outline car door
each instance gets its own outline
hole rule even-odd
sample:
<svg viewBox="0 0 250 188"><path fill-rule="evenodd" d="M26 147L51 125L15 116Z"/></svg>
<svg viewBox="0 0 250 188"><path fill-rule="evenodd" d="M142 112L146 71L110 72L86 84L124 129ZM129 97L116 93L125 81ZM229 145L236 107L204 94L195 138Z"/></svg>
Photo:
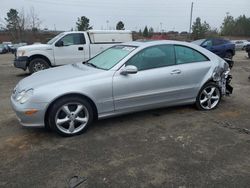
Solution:
<svg viewBox="0 0 250 188"><path fill-rule="evenodd" d="M82 33L71 33L69 34L68 34L63 37L58 41L57 42L54 47L54 56L56 64L57 65L69 64L74 63L83 62L84 60L85 54L84 47L86 42L85 41L84 34Z"/></svg>
<svg viewBox="0 0 250 188"><path fill-rule="evenodd" d="M174 47L171 45L162 45L158 46L150 47L139 52L126 62L124 66L133 65L137 67L138 71L136 74L129 74L125 75L121 74L121 69L116 72L113 78L113 94L114 98L115 110L134 110L138 109L145 108L156 105L161 105L163 102L172 101L176 98L175 93L176 90L175 85L176 74L177 76L179 74L175 67L175 58Z"/></svg>

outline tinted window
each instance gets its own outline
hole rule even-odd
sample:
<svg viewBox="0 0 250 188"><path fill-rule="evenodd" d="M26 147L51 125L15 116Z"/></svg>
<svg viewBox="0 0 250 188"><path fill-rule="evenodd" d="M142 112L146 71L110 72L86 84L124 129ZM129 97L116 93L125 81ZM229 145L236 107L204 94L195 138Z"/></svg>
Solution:
<svg viewBox="0 0 250 188"><path fill-rule="evenodd" d="M188 47L182 46L175 46L176 58L177 65L178 64L182 64L196 62L208 61L208 58L203 55L195 50Z"/></svg>
<svg viewBox="0 0 250 188"><path fill-rule="evenodd" d="M211 40L207 40L203 43L202 44L201 46L207 47L211 47L212 45L212 41Z"/></svg>
<svg viewBox="0 0 250 188"><path fill-rule="evenodd" d="M126 64L127 65L133 65L137 67L139 71L140 70L144 70L161 67L173 65L175 64L175 58L174 47L171 45L160 45L158 46L150 47L139 52L129 60Z"/></svg>
<svg viewBox="0 0 250 188"><path fill-rule="evenodd" d="M213 46L216 46L221 45L225 43L225 41L220 39L214 39L213 42Z"/></svg>
<svg viewBox="0 0 250 188"><path fill-rule="evenodd" d="M85 39L83 34L79 33L75 33L73 34L69 34L65 36L60 40L63 41L64 46L74 45L85 44Z"/></svg>
<svg viewBox="0 0 250 188"><path fill-rule="evenodd" d="M205 39L198 39L200 40L196 40L191 43L201 46L199 45L202 45L204 43Z"/></svg>

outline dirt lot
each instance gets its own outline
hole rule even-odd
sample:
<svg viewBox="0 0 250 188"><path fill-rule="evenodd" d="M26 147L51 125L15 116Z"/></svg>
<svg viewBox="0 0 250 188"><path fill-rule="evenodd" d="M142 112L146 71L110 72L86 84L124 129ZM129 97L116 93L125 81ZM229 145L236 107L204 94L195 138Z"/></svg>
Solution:
<svg viewBox="0 0 250 188"><path fill-rule="evenodd" d="M218 109L210 112L197 111L193 106L186 106L153 110L100 121L95 123L85 134L70 138L64 138L43 129L30 129L21 127L12 111L9 100L12 90L19 80L28 75L21 70L14 69L12 62L13 54L0 55L0 182L0 187L68 187L73 181L72 177L77 176L87 179L78 187L177 187L181 188L198 187L249 187L250 183L250 132L250 82L247 78L250 74L250 61L244 52L238 52L235 58L235 66L232 72L234 78L232 84L234 88L233 96L224 98Z"/></svg>

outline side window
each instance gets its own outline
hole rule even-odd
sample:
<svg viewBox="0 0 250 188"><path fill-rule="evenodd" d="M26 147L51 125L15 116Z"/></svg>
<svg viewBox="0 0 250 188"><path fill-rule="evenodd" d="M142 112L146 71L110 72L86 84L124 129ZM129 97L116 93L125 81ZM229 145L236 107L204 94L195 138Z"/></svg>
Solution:
<svg viewBox="0 0 250 188"><path fill-rule="evenodd" d="M203 55L199 52L195 50L188 47L182 46L175 46L176 58L177 65L178 64L183 64L188 63L199 62L208 61L208 58Z"/></svg>
<svg viewBox="0 0 250 188"><path fill-rule="evenodd" d="M225 43L223 40L219 39L214 39L213 42L213 46L216 46L221 45Z"/></svg>
<svg viewBox="0 0 250 188"><path fill-rule="evenodd" d="M171 45L160 45L158 46L150 47L143 50L139 52L129 60L128 61L126 64L127 65L133 65L137 67L139 71L142 70L144 70L156 68L173 65L175 64L175 58L174 47Z"/></svg>
<svg viewBox="0 0 250 188"><path fill-rule="evenodd" d="M75 33L73 34L69 34L63 37L61 40L62 41L64 46L77 45L81 44L85 44L85 39L83 34L79 33Z"/></svg>
<svg viewBox="0 0 250 188"><path fill-rule="evenodd" d="M211 47L212 45L212 41L210 40L206 40L201 46L207 47Z"/></svg>

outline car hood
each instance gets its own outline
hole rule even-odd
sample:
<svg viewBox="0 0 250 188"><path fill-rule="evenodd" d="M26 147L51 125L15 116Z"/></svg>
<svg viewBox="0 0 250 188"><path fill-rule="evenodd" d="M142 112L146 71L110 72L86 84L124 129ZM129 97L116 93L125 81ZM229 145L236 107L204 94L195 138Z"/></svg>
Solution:
<svg viewBox="0 0 250 188"><path fill-rule="evenodd" d="M53 84L60 82L64 82L67 81L81 77L84 77L84 80L88 80L88 77L93 77L93 75L102 73L107 71L88 66L81 63L76 63L78 64L72 64L58 67L52 68L37 72L25 78L19 82L17 88L19 91L23 90L27 90L33 88L33 89L39 87L46 85Z"/></svg>
<svg viewBox="0 0 250 188"><path fill-rule="evenodd" d="M51 45L47 44L31 44L33 45L29 45L18 47L18 50L31 51L39 49L39 50L48 49L52 49Z"/></svg>

